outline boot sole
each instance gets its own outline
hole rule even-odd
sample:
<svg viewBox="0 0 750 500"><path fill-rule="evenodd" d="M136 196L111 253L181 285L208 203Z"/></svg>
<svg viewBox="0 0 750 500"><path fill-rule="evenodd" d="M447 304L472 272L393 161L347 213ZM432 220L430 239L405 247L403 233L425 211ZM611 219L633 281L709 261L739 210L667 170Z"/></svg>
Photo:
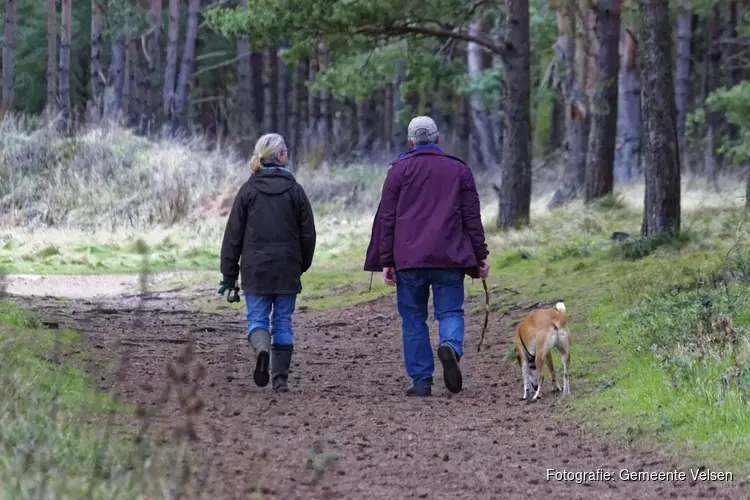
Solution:
<svg viewBox="0 0 750 500"><path fill-rule="evenodd" d="M453 349L450 346L445 345L438 347L438 357L443 367L445 387L452 393L459 393L462 389L462 374L460 369Z"/></svg>
<svg viewBox="0 0 750 500"><path fill-rule="evenodd" d="M269 371L270 357L270 353L266 351L262 351L257 356L256 363L253 375L253 378L256 385L262 387L268 385L270 378Z"/></svg>

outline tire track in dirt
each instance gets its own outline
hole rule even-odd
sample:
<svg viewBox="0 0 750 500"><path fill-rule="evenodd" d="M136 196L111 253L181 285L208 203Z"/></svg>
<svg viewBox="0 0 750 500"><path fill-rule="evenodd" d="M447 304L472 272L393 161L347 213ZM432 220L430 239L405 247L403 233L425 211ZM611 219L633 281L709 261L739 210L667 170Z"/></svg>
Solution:
<svg viewBox="0 0 750 500"><path fill-rule="evenodd" d="M525 405L519 400L522 390L518 368L502 362L513 331L508 317L491 316L485 347L480 354L475 349L484 314L467 314L466 355L462 363L465 390L452 397L442 385L441 365L436 360L435 385L432 398L406 398L403 394L409 383L403 368L399 321L393 296L330 312L299 311L295 317L295 350L288 394L275 394L252 383L252 357L246 338L243 314L210 314L186 310L184 298L174 294L151 297L140 317L140 326L134 322L136 300L103 297L95 300L51 301L36 297L13 297L17 302L37 309L49 320L84 332L91 349L117 361L120 349L130 349L128 366L120 392L124 400L156 408L166 378L165 368L192 336L197 357L208 369L201 393L205 406L197 420L198 450L213 465L206 481L206 498L245 498L260 484L265 498L304 499L421 498L512 499L528 497L566 499L747 498L745 482L735 474L733 483L603 481L586 483L547 481L546 470L591 471L672 471L675 463L657 453L640 450L593 436L577 423L557 424L555 419L560 397L547 391L539 404ZM338 458L326 466L322 479L316 482L304 464L309 449L338 454ZM181 420L173 401L157 415L157 425L166 432ZM96 373L101 389L108 390L114 381L113 372ZM572 367L572 397L576 395L576 366Z"/></svg>

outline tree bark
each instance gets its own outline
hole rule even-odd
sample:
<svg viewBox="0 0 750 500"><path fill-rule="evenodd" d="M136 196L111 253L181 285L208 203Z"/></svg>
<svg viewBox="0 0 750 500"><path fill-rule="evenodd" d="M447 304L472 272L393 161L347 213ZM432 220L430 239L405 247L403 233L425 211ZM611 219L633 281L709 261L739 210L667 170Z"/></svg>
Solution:
<svg viewBox="0 0 750 500"><path fill-rule="evenodd" d="M308 122L308 118L307 95L308 89L306 85L309 68L309 62L307 58L303 58L298 64L296 71L296 82L295 87L297 91L297 96L296 100L297 104L295 116L295 125L293 129L294 138L294 150L298 162L305 151L305 146L304 142L306 126Z"/></svg>
<svg viewBox="0 0 750 500"><path fill-rule="evenodd" d="M2 101L2 109L9 112L12 108L14 103L14 60L15 38L17 19L17 0L6 0L5 9L5 14L4 35L2 57L3 90Z"/></svg>
<svg viewBox="0 0 750 500"><path fill-rule="evenodd" d="M682 5L678 6L677 17L677 36L675 81L675 95L676 105L678 138L680 142L681 149L684 153L684 145L687 110L689 101L690 87L691 48L692 34L692 16L683 3Z"/></svg>
<svg viewBox="0 0 750 500"><path fill-rule="evenodd" d="M641 120L640 111L641 87L637 55L636 26L632 23L622 32L620 47L620 65L618 79L618 93L617 144L615 163L615 182L629 182L639 177L641 173Z"/></svg>
<svg viewBox="0 0 750 500"><path fill-rule="evenodd" d="M373 120L375 113L375 104L372 99L364 99L357 102L357 149L363 158L371 154L375 133L375 124Z"/></svg>
<svg viewBox="0 0 750 500"><path fill-rule="evenodd" d="M708 46L706 60L706 83L705 93L708 97L714 91L721 87L721 46L720 42L721 30L720 14L717 6L708 24ZM716 140L722 118L721 113L713 110L710 105L706 104L706 131L703 173L714 185L717 190L718 163L716 147Z"/></svg>
<svg viewBox="0 0 750 500"><path fill-rule="evenodd" d="M118 35L113 38L111 45L111 57L107 77L107 81L103 101L103 112L106 119L115 121L122 107L123 96L125 88L127 57L127 42L124 35Z"/></svg>
<svg viewBox="0 0 750 500"><path fill-rule="evenodd" d="M408 149L408 140L407 136L408 132L408 126L403 123L400 118L405 105L405 101L401 87L405 77L405 64L403 59L399 58L395 63L396 67L395 74L392 85L392 109L390 115L392 122L391 131L391 135L388 139L390 144L389 151L398 151Z"/></svg>
<svg viewBox="0 0 750 500"><path fill-rule="evenodd" d="M499 208L496 226L502 229L525 226L529 224L531 196L531 134L530 101L530 42L529 37L530 21L528 0L505 0L505 11L506 23L504 44L508 52L505 66L504 79L505 127L503 153L502 183L498 191Z"/></svg>
<svg viewBox="0 0 750 500"><path fill-rule="evenodd" d="M333 152L333 114L334 112L330 89L324 86L320 91L320 138L322 154L322 159L325 163L329 161ZM318 47L319 61L319 73L325 73L329 68L329 56L328 49L322 44Z"/></svg>
<svg viewBox="0 0 750 500"><path fill-rule="evenodd" d="M58 55L57 50L57 19L56 0L47 0L47 69L46 73L47 83L46 108L48 113L52 113L58 107L57 104Z"/></svg>
<svg viewBox="0 0 750 500"><path fill-rule="evenodd" d="M305 128L306 144L306 152L309 154L312 150L318 146L318 142L320 122L320 100L319 93L309 87L308 94L308 101L307 110L308 121ZM316 51L313 51L309 59L308 80L311 84L317 75L319 67L318 55Z"/></svg>
<svg viewBox="0 0 750 500"><path fill-rule="evenodd" d="M201 0L189 0L186 31L183 49L181 64L176 86L173 112L171 116L172 130L173 133L185 128L184 118L185 106L188 98L195 57L195 52L198 28L198 19L200 12L201 4Z"/></svg>
<svg viewBox="0 0 750 500"><path fill-rule="evenodd" d="M71 37L72 39L72 0L62 0L61 9L60 57L59 60L59 97L62 114L62 126L66 134L70 134L72 127L72 117L70 87Z"/></svg>
<svg viewBox="0 0 750 500"><path fill-rule="evenodd" d="M254 141L258 139L255 120L256 112L253 94L252 66L251 61L252 54L250 49L248 37L243 35L237 39L238 75L237 98L239 118L239 148L245 156L250 155L254 146ZM247 0L242 0L241 6L247 9Z"/></svg>
<svg viewBox="0 0 750 500"><path fill-rule="evenodd" d="M264 100L264 111L263 134L277 132L277 56L275 48L267 49L263 52L264 67L263 76Z"/></svg>
<svg viewBox="0 0 750 500"><path fill-rule="evenodd" d="M662 0L640 0L639 45L639 56L642 91L641 112L643 120L643 148L646 180L642 229L643 237L662 233L678 234L680 230L680 185L681 181L679 147L677 138L676 113L672 64L672 31L668 4Z"/></svg>
<svg viewBox="0 0 750 500"><path fill-rule="evenodd" d="M288 140L289 128L289 110L290 112L289 99L290 77L287 65L278 50L277 53L277 90L276 94L277 100L277 131ZM281 42L279 48L282 49L286 48L286 42Z"/></svg>
<svg viewBox="0 0 750 500"><path fill-rule="evenodd" d="M593 49L590 35L587 31L587 17L591 11L585 4L579 9L578 0L562 0L558 6L556 14L558 31L558 39L554 47L556 62L556 66L565 102L565 164L561 185L555 192L547 207L551 209L563 205L576 198L580 189L584 185L587 147L588 143L589 118L587 93L588 55Z"/></svg>
<svg viewBox="0 0 750 500"><path fill-rule="evenodd" d="M104 42L103 36L104 22L104 7L100 0L91 0L91 7L92 11L91 18L90 59L90 75L91 95L92 111L95 119L101 118L103 111L103 95L106 82L103 77L102 64L102 49Z"/></svg>
<svg viewBox="0 0 750 500"><path fill-rule="evenodd" d="M476 138L476 146L475 151L478 155L476 167L480 170L489 171L498 171L499 159L494 147L495 143L492 137L493 129L483 95L477 90L470 95L470 103L474 137ZM484 70L481 47L475 43L469 41L466 51L467 71L470 76L476 77ZM474 22L469 28L469 33L475 36L480 36L482 31L480 22Z"/></svg>
<svg viewBox="0 0 750 500"><path fill-rule="evenodd" d="M585 176L585 203L611 194L613 190L613 183L616 135L617 131L618 85L619 56L618 52L620 28L620 0L598 0L596 7L596 31L598 51L598 66L592 106L592 117Z"/></svg>
<svg viewBox="0 0 750 500"><path fill-rule="evenodd" d="M146 51L148 56L147 67L147 84L146 99L144 103L145 117L145 131L150 133L154 128L159 116L159 94L156 90L159 86L160 81L159 77L161 69L161 49L160 38L162 27L162 15L163 5L162 0L150 0L148 17L149 25L149 30L146 37Z"/></svg>
<svg viewBox="0 0 750 500"><path fill-rule="evenodd" d="M174 98L179 55L180 4L180 0L169 0L168 13L167 49L164 79L163 98L163 109L165 117L171 120L172 110L174 106Z"/></svg>

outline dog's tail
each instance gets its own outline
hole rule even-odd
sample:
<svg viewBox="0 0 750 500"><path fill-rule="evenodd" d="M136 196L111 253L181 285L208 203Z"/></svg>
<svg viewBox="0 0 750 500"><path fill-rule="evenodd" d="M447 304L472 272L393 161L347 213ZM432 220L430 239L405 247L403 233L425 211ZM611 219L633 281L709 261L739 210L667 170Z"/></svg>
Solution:
<svg viewBox="0 0 750 500"><path fill-rule="evenodd" d="M566 328L568 321L567 317L567 313L565 304L561 301L556 304L555 309L559 312L557 328Z"/></svg>

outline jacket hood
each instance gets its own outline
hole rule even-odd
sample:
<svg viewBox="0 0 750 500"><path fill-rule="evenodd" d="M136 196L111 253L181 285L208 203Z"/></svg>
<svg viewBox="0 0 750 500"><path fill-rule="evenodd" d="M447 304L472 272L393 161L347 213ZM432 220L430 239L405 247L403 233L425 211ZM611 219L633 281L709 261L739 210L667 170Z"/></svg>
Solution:
<svg viewBox="0 0 750 500"><path fill-rule="evenodd" d="M250 184L264 194L275 195L281 194L294 187L296 181L291 173L283 169L273 169L261 170L250 177Z"/></svg>

